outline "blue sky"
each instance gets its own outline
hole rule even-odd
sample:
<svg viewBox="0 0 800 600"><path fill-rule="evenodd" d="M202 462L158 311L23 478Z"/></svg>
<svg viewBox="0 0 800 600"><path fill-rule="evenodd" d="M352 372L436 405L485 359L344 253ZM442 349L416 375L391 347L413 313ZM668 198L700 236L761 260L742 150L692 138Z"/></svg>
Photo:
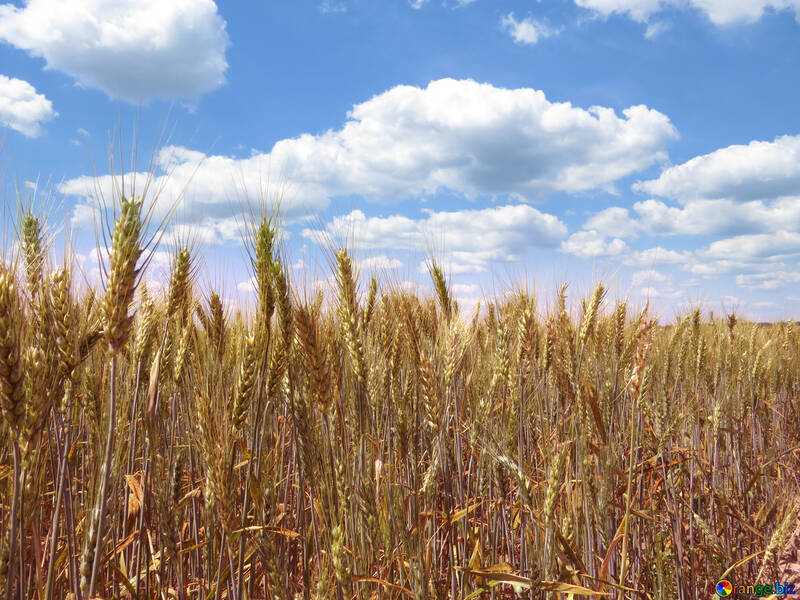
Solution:
<svg viewBox="0 0 800 600"><path fill-rule="evenodd" d="M640 304L649 299L665 318L699 304L713 311L735 310L756 319L800 318L800 77L800 0L412 0L321 0L252 3L193 0L127 2L34 0L0 5L0 122L8 132L0 159L7 225L15 214L17 189L32 191L48 210L53 232L71 231L79 264L89 279L97 276L97 190L112 190L108 146L114 144L131 172L133 134L137 137L138 192L151 159L155 160L156 215L177 204L168 235L152 263L150 282L164 281L172 239L193 239L202 255L201 280L221 284L232 299L247 300L249 275L242 243L243 198L281 197L295 281L327 286L325 248L344 241L355 244L364 276L374 271L389 281L426 288L425 262L432 250L446 267L463 306L523 281L548 298L556 285L565 280L577 299L602 279L616 296Z"/></svg>

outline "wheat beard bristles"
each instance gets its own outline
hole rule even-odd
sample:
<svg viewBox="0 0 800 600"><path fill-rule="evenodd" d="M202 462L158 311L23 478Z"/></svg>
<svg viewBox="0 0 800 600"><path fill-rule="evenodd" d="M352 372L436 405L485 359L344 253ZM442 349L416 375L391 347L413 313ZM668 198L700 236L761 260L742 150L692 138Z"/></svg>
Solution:
<svg viewBox="0 0 800 600"><path fill-rule="evenodd" d="M614 346L616 354L619 358L622 354L624 344L625 324L626 320L627 304L624 302L620 302L615 309L614 322Z"/></svg>
<svg viewBox="0 0 800 600"><path fill-rule="evenodd" d="M147 356L155 330L156 323L155 306L153 301L149 296L145 295L140 305L139 314L139 320L135 336L134 351L134 356L138 362L146 360Z"/></svg>
<svg viewBox="0 0 800 600"><path fill-rule="evenodd" d="M25 414L24 392L22 367L20 359L19 300L15 287L13 277L10 272L0 272L0 406L4 418L14 436L19 435L19 429Z"/></svg>
<svg viewBox="0 0 800 600"><path fill-rule="evenodd" d="M366 374L363 351L359 334L358 315L358 305L356 295L356 287L354 279L351 260L346 250L342 249L337 254L337 275L339 286L339 314L342 326L342 331L353 366L355 374L360 382L365 381Z"/></svg>
<svg viewBox="0 0 800 600"><path fill-rule="evenodd" d="M446 320L450 320L452 312L452 302L448 288L446 279L442 270L436 261L432 261L430 268L430 274L434 284L441 310Z"/></svg>
<svg viewBox="0 0 800 600"><path fill-rule="evenodd" d="M369 323L373 314L377 290L377 279L373 276L370 281L367 299L364 313L363 326L366 327Z"/></svg>
<svg viewBox="0 0 800 600"><path fill-rule="evenodd" d="M22 247L28 283L28 288L32 296L37 295L41 285L43 262L43 249L39 219L28 212L23 218L21 226Z"/></svg>
<svg viewBox="0 0 800 600"><path fill-rule="evenodd" d="M599 308L605 292L604 286L598 285L593 294L586 312L584 318L580 332L580 341L584 344L591 335L594 330L598 314Z"/></svg>
<svg viewBox="0 0 800 600"><path fill-rule="evenodd" d="M72 322L70 308L71 273L66 269L61 269L53 273L51 295L55 320L54 331L59 357L59 369L65 377L70 377L76 364L76 354L72 336Z"/></svg>
<svg viewBox="0 0 800 600"><path fill-rule="evenodd" d="M263 327L264 331L268 330L274 309L274 297L272 283L274 232L270 220L264 217L257 231L254 250L255 256L255 266L259 306L259 326Z"/></svg>
<svg viewBox="0 0 800 600"><path fill-rule="evenodd" d="M104 335L112 353L116 354L125 342L129 334L130 322L128 311L133 298L138 273L137 262L141 254L140 241L142 229L141 213L142 201L127 200L123 198L121 205L121 213L115 224L109 263L109 271L106 292L102 304L102 311L104 322Z"/></svg>
<svg viewBox="0 0 800 600"><path fill-rule="evenodd" d="M190 255L188 249L184 247L176 254L172 275L171 273L168 297L168 316L177 315L179 324L182 325L186 322L189 312L190 273L191 267Z"/></svg>
<svg viewBox="0 0 800 600"><path fill-rule="evenodd" d="M324 355L321 350L318 342L317 327L313 317L309 310L301 306L295 309L295 317L297 337L302 347L309 374L312 395L318 402L318 408L323 412L327 411L331 400L329 387L327 386L328 376L325 363Z"/></svg>
<svg viewBox="0 0 800 600"><path fill-rule="evenodd" d="M232 409L231 419L232 427L235 432L239 432L243 426L246 419L255 384L256 356L256 339L254 335L251 335L246 338L242 361L240 368L234 402Z"/></svg>
<svg viewBox="0 0 800 600"><path fill-rule="evenodd" d="M210 327L210 333L213 346L217 354L219 360L221 361L224 355L225 343L225 317L222 302L218 294L214 291L212 291L209 299Z"/></svg>
<svg viewBox="0 0 800 600"><path fill-rule="evenodd" d="M273 398L283 377L287 367L292 338L292 309L288 282L280 261L275 261L272 268L273 272L272 278L274 286L274 296L276 303L279 325L279 337L273 353L268 380L268 398Z"/></svg>

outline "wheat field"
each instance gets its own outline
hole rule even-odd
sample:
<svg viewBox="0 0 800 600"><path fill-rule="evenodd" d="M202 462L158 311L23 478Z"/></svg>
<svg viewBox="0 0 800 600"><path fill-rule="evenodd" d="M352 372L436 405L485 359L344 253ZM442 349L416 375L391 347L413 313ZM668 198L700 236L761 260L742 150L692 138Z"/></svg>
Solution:
<svg viewBox="0 0 800 600"><path fill-rule="evenodd" d="M709 598L708 585L724 577L736 583L800 582L800 328L792 321L758 325L733 315L711 316L695 309L664 325L647 309L613 301L602 285L572 310L566 285L551 299L512 289L469 316L458 309L441 266L430 261L433 296L412 293L361 272L348 248L330 251L335 293L311 293L292 280L275 217L254 217L247 242L258 296L252 311L225 304L223 292L200 284L192 245L175 247L166 292L149 293L143 281L154 244L143 202L123 199L116 206L105 278L95 289L82 286L74 265L54 258L45 220L29 211L19 217L18 239L0 268L0 548L0 592L5 598L420 599L609 597L671 600Z"/></svg>

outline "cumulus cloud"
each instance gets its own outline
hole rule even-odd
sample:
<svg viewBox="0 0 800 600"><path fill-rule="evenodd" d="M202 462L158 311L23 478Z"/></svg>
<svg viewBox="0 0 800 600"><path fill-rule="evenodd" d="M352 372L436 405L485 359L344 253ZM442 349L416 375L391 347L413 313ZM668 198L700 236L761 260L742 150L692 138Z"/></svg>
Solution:
<svg viewBox="0 0 800 600"><path fill-rule="evenodd" d="M128 173L125 177L125 194L129 196L144 196L155 205L154 213L158 218L173 210L178 221L192 221L199 239L233 240L241 239L243 214L246 210L245 201L257 205L262 202L269 207L276 207L279 203L289 221L328 207L328 199L323 189L313 185L293 186L282 179L280 170L274 167L269 154L258 154L242 159L218 155L209 155L175 146L161 148L154 161L155 173ZM111 175L93 177L85 176L70 179L58 185L58 190L63 194L80 198L73 212L73 226L87 225L91 220L92 210L103 202L107 204L117 193L114 189L120 186L120 177ZM283 194L290 199L285 203L281 203Z"/></svg>
<svg viewBox="0 0 800 600"><path fill-rule="evenodd" d="M572 234L561 246L561 251L583 258L606 257L611 257L618 256L629 249L627 245L622 239L617 238L609 239L598 231L592 230L580 231Z"/></svg>
<svg viewBox="0 0 800 600"><path fill-rule="evenodd" d="M83 203L77 203L73 209L72 215L70 220L72 227L79 229L93 229L97 222L99 215L96 207L91 204Z"/></svg>
<svg viewBox="0 0 800 600"><path fill-rule="evenodd" d="M188 242L191 244L197 243L208 245L217 243L224 237L224 229L220 227L218 222L212 221L202 221L198 223L176 223L171 226L165 241L178 246L182 246ZM241 235L234 239L242 239Z"/></svg>
<svg viewBox="0 0 800 600"><path fill-rule="evenodd" d="M653 269L645 269L633 273L631 279L631 288L636 289L642 297L652 299L658 298L663 299L676 299L685 295L685 290L675 286L672 277Z"/></svg>
<svg viewBox="0 0 800 600"><path fill-rule="evenodd" d="M674 235L678 234L705 235L721 235L726 236L777 231L781 229L800 229L800 197L786 197L769 203L761 201L737 202L730 200L712 200L691 202L682 207L672 207L653 199L634 204L634 210L639 216L638 227L652 235Z"/></svg>
<svg viewBox="0 0 800 600"><path fill-rule="evenodd" d="M553 35L555 31L543 23L531 17L527 17L521 20L516 19L513 12L511 12L501 18L501 27L510 34L515 43L523 45L531 45L536 44L539 40Z"/></svg>
<svg viewBox="0 0 800 600"><path fill-rule="evenodd" d="M761 273L785 268L784 263L775 261L760 261L733 259L716 259L703 262L699 261L686 265L686 269L693 274L704 277L716 277L723 274L734 272Z"/></svg>
<svg viewBox="0 0 800 600"><path fill-rule="evenodd" d="M721 238L693 251L656 249L628 254L623 258L626 264L644 266L651 261L682 264L683 269L702 277L714 277L735 271L758 273L779 268L777 261L800 254L800 195L800 136L782 136L771 142L757 142L726 147L667 169L656 179L635 184L633 189L671 198L677 205L657 199L650 199L634 203L632 208L609 207L589 217L583 226L587 236L594 231L604 239L612 237L635 239L641 236L712 236Z"/></svg>
<svg viewBox="0 0 800 600"><path fill-rule="evenodd" d="M667 7L691 7L704 13L710 21L717 25L726 25L742 22L754 22L761 18L768 11L792 10L800 21L800 0L575 0L576 5L592 10L602 15L607 16L613 13L625 14L637 21L646 22L651 16Z"/></svg>
<svg viewBox="0 0 800 600"><path fill-rule="evenodd" d="M638 237L638 232L641 228L640 223L635 219L631 217L628 209L620 207L609 207L591 216L582 227L587 230L593 230L603 235L627 239L634 239Z"/></svg>
<svg viewBox="0 0 800 600"><path fill-rule="evenodd" d="M632 266L647 267L657 264L674 264L695 275L708 278L738 272L742 282L755 290L778 284L764 273L786 268L780 261L800 254L800 195L800 136L781 136L770 142L753 141L749 144L729 146L667 169L656 179L635 184L635 190L669 198L670 202L653 198L637 202L630 208L611 206L591 215L585 222L577 240L585 242L584 255L595 253L602 255L613 239L636 239L642 237L678 236L721 237L691 250L658 248L624 253L623 263Z"/></svg>
<svg viewBox="0 0 800 600"><path fill-rule="evenodd" d="M653 269L647 269L634 272L631 278L631 283L632 287L650 286L654 283L661 283L667 281L667 276Z"/></svg>
<svg viewBox="0 0 800 600"><path fill-rule="evenodd" d="M758 234L737 236L713 242L703 253L707 257L723 259L762 259L773 260L800 254L800 233L787 231L781 231L771 234Z"/></svg>
<svg viewBox="0 0 800 600"><path fill-rule="evenodd" d="M42 124L57 116L52 104L43 94L39 94L31 84L23 80L0 75L0 123L29 137L38 137L42 132Z"/></svg>
<svg viewBox="0 0 800 600"><path fill-rule="evenodd" d="M736 202L728 199L693 201L681 206L671 206L659 200L653 199L635 203L631 210L621 207L609 207L591 216L584 225L584 229L592 229L609 236L634 239L643 233L653 236L700 235L731 236L778 231L782 229L795 230L800 229L800 196L780 198L771 202L758 201Z"/></svg>
<svg viewBox="0 0 800 600"><path fill-rule="evenodd" d="M660 264L679 265L682 269L702 277L713 277L737 271L759 272L773 271L784 266L780 261L800 255L800 233L795 232L800 219L800 203L786 199L769 207L759 202L738 204L727 201L705 201L693 203L681 208L668 207L657 201L635 204L634 211L640 218L634 218L630 210L619 207L610 207L590 217L584 225L584 230L574 233L562 246L562 250L581 257L620 256L623 264L638 267L650 267ZM640 233L651 235L728 235L695 250L679 250L660 247L630 251L622 238L635 238ZM636 287L646 277L658 277L657 272L651 269L634 273L633 280ZM743 231L766 231L769 233L739 233Z"/></svg>
<svg viewBox="0 0 800 600"><path fill-rule="evenodd" d="M667 116L641 105L625 109L621 117L611 108L592 107L587 110L564 103L550 103L542 92L525 88L509 90L467 80L445 79L431 82L426 88L398 86L354 107L344 127L316 136L305 135L276 143L272 151L273 161L288 163L290 179L323 186L330 194L359 194L373 200L390 200L429 193L446 188L468 196L508 194L530 200L554 190L573 192L613 186L614 181L664 159L664 144L677 135Z"/></svg>
<svg viewBox="0 0 800 600"><path fill-rule="evenodd" d="M98 286L104 285L108 272L109 266L110 248L97 246L90 249L85 253L75 253L76 265L81 273L81 278L91 285ZM162 250L156 250L147 253L148 267L142 274L142 283L147 287L149 291L159 293L164 286L164 275L168 276L173 255L170 251Z"/></svg>
<svg viewBox="0 0 800 600"><path fill-rule="evenodd" d="M736 276L736 282L739 286L753 290L767 291L771 291L779 289L791 284L800 283L800 271L795 270L791 271L773 271L764 273L740 274Z"/></svg>
<svg viewBox="0 0 800 600"><path fill-rule="evenodd" d="M782 230L774 233L741 235L714 241L706 247L697 250L683 263L683 268L695 275L708 278L731 273L738 273L736 280L739 285L755 289L774 289L788 283L797 282L794 278L784 275L789 272L785 260L800 256L800 233Z"/></svg>
<svg viewBox="0 0 800 600"><path fill-rule="evenodd" d="M403 262L395 257L390 257L384 254L377 255L368 257L359 261L359 266L363 269L370 271L397 270L403 267Z"/></svg>
<svg viewBox="0 0 800 600"><path fill-rule="evenodd" d="M575 4L580 7L586 8L605 16L615 13L622 14L626 14L635 20L642 22L646 21L650 15L658 11L662 6L662 0L575 0Z"/></svg>
<svg viewBox="0 0 800 600"><path fill-rule="evenodd" d="M519 260L521 252L529 248L555 248L566 235L566 226L554 216L543 213L527 205L510 205L494 208L445 212L428 211L424 219L414 219L400 215L385 217L367 217L360 209L332 219L323 230L306 229L301 233L304 237L326 246L330 240L352 239L357 247L368 249L393 249L425 252L432 241L443 246L449 270L454 273L485 271L490 263Z"/></svg>
<svg viewBox="0 0 800 600"><path fill-rule="evenodd" d="M317 135L306 134L277 142L269 152L258 152L246 158L210 155L179 147L164 148L158 156L155 189L161 189L164 206L182 196L179 212L220 219L235 214L242 188L258 193L266 180L279 183L285 197L282 207L295 217L325 209L332 197L358 195L372 201L390 202L448 190L468 198L506 195L532 201L553 190L572 192L612 187L615 181L665 158L663 147L677 133L666 116L644 106L632 106L618 116L612 108L594 107L586 109L548 101L542 92L526 88L509 90L467 80L445 79L431 82L426 88L400 85L352 108L343 127ZM79 178L64 182L59 189L66 194L91 197L96 182L103 189L111 190L111 178Z"/></svg>
<svg viewBox="0 0 800 600"><path fill-rule="evenodd" d="M102 0L30 0L22 7L6 4L0 5L0 39L45 60L47 68L61 71L71 76L82 86L99 89L114 98L118 97L131 102L147 101L153 98L194 98L219 87L225 82L227 35L224 23L213 0L120 0L113 2Z"/></svg>
<svg viewBox="0 0 800 600"><path fill-rule="evenodd" d="M255 294L257 289L257 284L255 275L243 281L237 283L237 289L240 294L246 295L251 294Z"/></svg>
<svg viewBox="0 0 800 600"><path fill-rule="evenodd" d="M688 202L694 200L727 199L740 202L769 199L795 195L800 187L800 135L793 136L788 135L775 138L773 142L753 141L746 145L732 145L692 159L682 164L668 168L656 179L634 183L634 190Z"/></svg>
<svg viewBox="0 0 800 600"><path fill-rule="evenodd" d="M453 284L451 287L453 294L459 297L466 297L477 296L480 292L480 287L476 284Z"/></svg>
<svg viewBox="0 0 800 600"><path fill-rule="evenodd" d="M688 251L678 251L658 246L642 250L637 250L626 254L623 259L623 264L640 267L648 267L661 264L685 264L692 260L692 253Z"/></svg>
<svg viewBox="0 0 800 600"><path fill-rule="evenodd" d="M685 293L683 290L672 288L658 288L651 286L647 286L640 289L639 292L642 297L649 298L664 298L673 299L682 297Z"/></svg>

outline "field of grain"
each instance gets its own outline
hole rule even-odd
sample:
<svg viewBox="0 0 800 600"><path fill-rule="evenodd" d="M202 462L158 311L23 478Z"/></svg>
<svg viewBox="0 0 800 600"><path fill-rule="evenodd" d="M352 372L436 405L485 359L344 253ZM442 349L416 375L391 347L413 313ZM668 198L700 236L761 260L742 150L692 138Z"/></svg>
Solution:
<svg viewBox="0 0 800 600"><path fill-rule="evenodd" d="M142 203L124 200L117 207L104 284L85 292L73 265L55 261L43 221L30 212L19 217L19 242L8 251L0 275L0 520L2 527L0 590L4 598L388 598L592 598L708 599L708 584L724 577L735 583L800 582L800 328L790 321L759 326L731 314L711 318L697 309L664 326L647 311L613 303L601 285L573 311L566 285L555 298L536 298L514 289L470 317L458 310L441 267L430 263L434 297L420 297L360 272L348 249L330 252L338 290L328 298L293 284L273 218L254 217L248 242L258 301L250 312L225 304L220 291L200 285L193 248L176 248L167 292L156 297L141 284L151 246Z"/></svg>

